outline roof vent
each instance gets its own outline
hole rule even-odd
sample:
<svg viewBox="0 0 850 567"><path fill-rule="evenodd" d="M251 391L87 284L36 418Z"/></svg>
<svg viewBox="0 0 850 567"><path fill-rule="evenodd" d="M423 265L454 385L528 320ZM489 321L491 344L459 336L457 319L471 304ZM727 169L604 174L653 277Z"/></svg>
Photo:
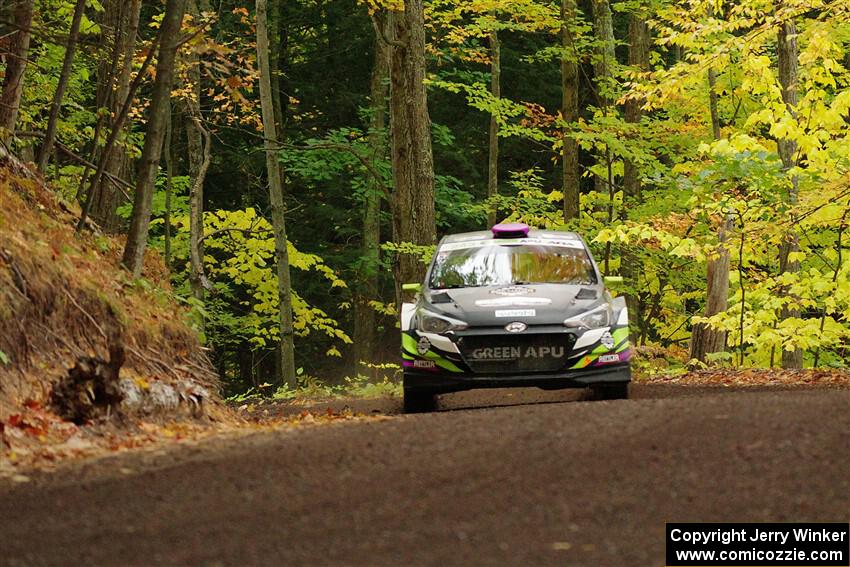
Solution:
<svg viewBox="0 0 850 567"><path fill-rule="evenodd" d="M530 228L529 226L523 223L503 223L493 226L491 230L495 238L520 238L528 236Z"/></svg>

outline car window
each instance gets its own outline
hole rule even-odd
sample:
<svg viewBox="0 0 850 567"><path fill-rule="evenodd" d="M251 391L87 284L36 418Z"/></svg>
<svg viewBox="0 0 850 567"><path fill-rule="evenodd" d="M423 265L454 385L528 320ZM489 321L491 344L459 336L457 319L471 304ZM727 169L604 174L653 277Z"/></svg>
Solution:
<svg viewBox="0 0 850 567"><path fill-rule="evenodd" d="M429 283L430 289L439 289L532 283L560 283L580 285L596 284L596 277L592 262L586 249L577 242L568 246L543 244L517 244L497 243L489 242L467 247L446 250L444 246L437 252Z"/></svg>

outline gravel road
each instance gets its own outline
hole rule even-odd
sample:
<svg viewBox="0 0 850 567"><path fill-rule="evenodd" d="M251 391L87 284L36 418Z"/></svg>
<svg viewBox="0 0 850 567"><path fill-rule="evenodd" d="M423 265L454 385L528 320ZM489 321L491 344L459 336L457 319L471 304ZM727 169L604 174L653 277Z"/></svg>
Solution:
<svg viewBox="0 0 850 567"><path fill-rule="evenodd" d="M844 389L738 390L635 386L633 400L597 402L575 401L575 393L475 393L446 400L444 412L258 434L157 453L132 454L35 478L29 484L0 484L0 563L5 567L24 565L440 565L663 566L665 522L849 521L850 505L850 391Z"/></svg>

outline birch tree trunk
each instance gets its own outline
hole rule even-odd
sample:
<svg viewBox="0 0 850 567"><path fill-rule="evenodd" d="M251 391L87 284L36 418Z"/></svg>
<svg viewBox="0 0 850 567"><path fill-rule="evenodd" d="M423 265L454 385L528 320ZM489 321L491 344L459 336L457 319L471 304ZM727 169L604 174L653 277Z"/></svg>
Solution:
<svg viewBox="0 0 850 567"><path fill-rule="evenodd" d="M277 157L279 142L275 120L269 56L269 44L267 10L267 0L256 0L257 24L257 53L260 75L260 94L268 175L278 281L280 347L278 366L280 370L282 384L295 388L296 378L294 362L294 340L292 322L291 286L285 222L281 165Z"/></svg>
<svg viewBox="0 0 850 567"><path fill-rule="evenodd" d="M174 74L175 58L179 40L180 31L187 0L167 0L161 31L162 35L150 105L144 146L141 157L131 220L122 260L122 264L136 277L141 276L151 214L154 185L161 155L168 109Z"/></svg>
<svg viewBox="0 0 850 567"><path fill-rule="evenodd" d="M565 125L562 131L562 191L564 196L563 213L565 221L578 217L580 210L580 177L578 159L578 143L573 139L568 137L569 131L567 124L574 124L578 119L578 56L570 28L576 18L576 5L575 0L562 0L561 7L561 46L563 50L561 61L561 75L562 99L561 114Z"/></svg>
<svg viewBox="0 0 850 567"><path fill-rule="evenodd" d="M423 0L407 0L404 4L404 12L392 13L391 85L390 104L393 176L394 182L394 237L396 242L408 242L418 245L434 245L436 238L433 160L427 98L424 82L426 69ZM401 283L423 281L425 267L420 258L411 254L399 254L394 265L397 303L401 304Z"/></svg>
<svg viewBox="0 0 850 567"><path fill-rule="evenodd" d="M80 27L86 4L86 0L77 0L75 6L68 38L66 45L62 68L52 102L44 139L36 161L39 172L44 173L55 143L58 120L64 94L72 71L76 48L79 36Z"/></svg>
<svg viewBox="0 0 850 567"><path fill-rule="evenodd" d="M6 67L0 95L0 141L5 142L14 134L23 88L24 74L26 67L30 41L30 31L33 13L33 0L19 0L15 7L13 17L16 30L11 39L6 57Z"/></svg>
<svg viewBox="0 0 850 567"><path fill-rule="evenodd" d="M796 25L792 20L781 24L778 34L777 54L778 58L779 81L782 87L782 98L787 108L792 115L796 116L798 71L798 53ZM791 179L791 183L788 195L788 204L792 209L788 232L779 253L780 273L799 273L800 263L790 255L799 251L799 237L796 231L795 207L798 200L798 179L795 174ZM778 143L779 154L785 170L789 170L797 165L797 143L789 139L780 139ZM790 350L782 349L782 367L788 369L797 369L802 368L803 357L802 350L798 348ZM801 317L800 308L788 305L784 305L780 315L781 320ZM788 300L794 302L796 298L784 290Z"/></svg>
<svg viewBox="0 0 850 567"><path fill-rule="evenodd" d="M494 198L498 193L499 127L498 117L491 113L489 125L488 181L488 188L487 193L488 199ZM489 34L491 65L491 93L494 99L498 100L501 96L501 65L500 58L501 54L500 43L497 29L492 29ZM493 226L497 220L497 212L494 208L488 215L488 226Z"/></svg>
<svg viewBox="0 0 850 567"><path fill-rule="evenodd" d="M363 362L373 362L376 345L376 320L375 311L368 301L378 300L378 269L380 245L380 216L382 193L377 181L373 180L366 195L361 250L362 262L359 275L360 283L354 298L354 318L353 349L354 362L356 366ZM376 161L384 158L386 153L386 114L388 87L387 82L389 71L389 50L379 36L375 42L375 52L370 91L371 110L369 126L369 142L371 158Z"/></svg>

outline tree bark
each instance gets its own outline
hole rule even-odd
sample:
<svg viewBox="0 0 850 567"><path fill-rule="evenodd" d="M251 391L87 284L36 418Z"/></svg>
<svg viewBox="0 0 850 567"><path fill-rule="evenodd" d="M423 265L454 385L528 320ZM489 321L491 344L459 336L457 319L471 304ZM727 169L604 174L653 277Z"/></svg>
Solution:
<svg viewBox="0 0 850 567"><path fill-rule="evenodd" d="M257 24L257 52L260 76L260 92L266 156L272 214L278 282L280 348L278 349L281 384L294 388L297 384L294 363L294 340L292 324L291 287L285 223L281 164L276 154L279 143L274 108L269 57L269 40L267 22L267 0L256 0Z"/></svg>
<svg viewBox="0 0 850 567"><path fill-rule="evenodd" d="M609 0L591 0L594 29L598 45L593 66L598 106L602 108L608 108L612 103L612 89L613 69L616 59L612 17ZM605 177L596 174L594 178L596 192L601 193L608 193L608 183Z"/></svg>
<svg viewBox="0 0 850 567"><path fill-rule="evenodd" d="M719 116L718 105L719 99L716 86L717 78L716 72L713 68L709 68L708 72L709 92L709 106L712 129L712 133L715 140L719 140L721 137L721 126Z"/></svg>
<svg viewBox="0 0 850 567"><path fill-rule="evenodd" d="M644 72L649 70L650 37L649 29L643 13L632 13L629 17L629 65L633 68ZM623 179L624 195L629 198L639 201L641 200L641 186L638 168L627 158L624 162L624 175ZM641 108L643 101L636 98L630 98L625 102L624 116L626 123L639 124L642 116Z"/></svg>
<svg viewBox="0 0 850 567"><path fill-rule="evenodd" d="M140 17L141 0L130 0L119 12L116 26L120 26L120 33L116 33L121 62L114 92L110 98L110 109L113 117L118 117L130 92L131 82ZM91 209L91 216L100 226L109 231L117 230L119 223L116 211L123 198L104 178L94 191ZM106 163L106 176L123 177L130 169L130 163L126 151L112 151ZM120 143L119 138L125 137L129 130L122 125L117 135L116 142Z"/></svg>
<svg viewBox="0 0 850 567"><path fill-rule="evenodd" d="M187 127L187 131L193 129L199 133L202 139L202 153L200 165L192 180L190 191L190 237L189 242L190 264L190 282L194 297L203 302L205 295L205 291L212 287L206 276L203 261L204 252L203 245L204 229L203 216L204 212L203 199L203 186L211 161L211 136L208 130L202 126L200 117L195 114L192 118L192 125Z"/></svg>
<svg viewBox="0 0 850 567"><path fill-rule="evenodd" d="M393 208L394 236L396 243L407 242L417 245L434 245L436 237L433 160L427 98L424 82L426 69L423 0L406 0L403 12L391 13L392 31L390 105L393 177L395 190ZM400 307L402 297L401 284L411 282L420 282L424 278L425 266L419 257L411 254L398 254L394 266L397 301Z"/></svg>
<svg viewBox="0 0 850 567"><path fill-rule="evenodd" d="M139 167L131 221L122 261L123 265L136 277L140 277L142 269L148 234L155 180L157 175L165 131L166 111L169 107L169 102L175 70L175 58L178 45L181 26L186 6L186 0L167 0L161 31L162 35L150 105L145 140Z"/></svg>
<svg viewBox="0 0 850 567"><path fill-rule="evenodd" d="M171 262L172 258L171 249L171 225L173 178L173 154L172 150L173 128L173 114L171 105L169 105L163 151L163 157L166 167L166 180L165 189L166 193L165 202L164 229L164 261L167 269L171 272Z"/></svg>
<svg viewBox="0 0 850 567"><path fill-rule="evenodd" d="M707 279L706 304L704 312L704 317L710 317L727 310L728 304L730 257L730 253L726 244L727 238L727 232L730 223L729 219L724 219L718 231L718 241L717 256L707 260ZM705 362L708 354L725 351L727 347L727 331L713 328L703 323L693 325L690 348L690 358Z"/></svg>
<svg viewBox="0 0 850 567"><path fill-rule="evenodd" d="M578 57L570 27L574 23L576 15L576 5L575 0L562 0L561 7L561 46L563 51L561 61L561 73L562 101L561 112L564 125L562 132L562 171L563 213L565 222L579 216L580 208L580 176L578 158L578 142L569 136L569 124L574 124L578 119Z"/></svg>
<svg viewBox="0 0 850 567"><path fill-rule="evenodd" d="M286 26L285 22L284 5L285 0L268 0L267 12L268 16L267 28L269 32L270 52L270 67L272 71L272 75L270 79L272 87L273 104L277 129L278 132L284 132L285 118L285 95L282 88L282 74L280 70L284 68L283 63L285 56Z"/></svg>
<svg viewBox="0 0 850 567"><path fill-rule="evenodd" d="M787 108L792 115L796 116L798 71L798 53L796 25L792 20L781 24L778 33L777 55L778 59L779 80L782 87L782 98ZM779 255L780 273L798 273L800 269L799 261L791 258L791 254L799 251L799 237L794 227L797 225L794 208L798 200L798 178L793 174L788 196L788 203L791 208L789 227ZM778 150L784 169L788 171L797 165L797 143L789 139L780 139L778 143ZM782 367L788 369L802 369L803 357L802 350L797 348L792 350L782 349ZM801 313L798 307L790 305L784 305L780 315L781 320L800 317ZM782 291L792 303L797 299L786 290Z"/></svg>
<svg viewBox="0 0 850 567"><path fill-rule="evenodd" d="M8 50L5 55L6 61L6 67L0 97L0 142L5 142L14 135L22 93L30 41L30 31L33 13L33 0L19 0L16 5L13 16L16 30L11 38Z"/></svg>
<svg viewBox="0 0 850 567"><path fill-rule="evenodd" d="M378 267L380 251L380 216L382 193L377 181L373 180L366 195L363 226L361 252L360 283L354 296L354 320L353 353L355 365L373 362L377 344L376 321L375 311L368 301L378 300ZM369 126L369 142L371 159L377 161L383 159L386 154L386 114L388 87L387 82L389 70L389 51L379 37L375 40L375 52L370 91L371 110Z"/></svg>
<svg viewBox="0 0 850 567"><path fill-rule="evenodd" d="M130 110L134 95L145 73L151 62L162 37L162 28L160 28L137 74L129 88L127 96L124 101L118 114L115 118L109 135L102 150L101 155L98 161L96 170L83 203L81 217L75 230L79 232L85 224L91 209L92 204L97 197L97 190L101 181L105 178L114 180L119 178L107 172L107 166L113 150Z"/></svg>
<svg viewBox="0 0 850 567"><path fill-rule="evenodd" d="M104 110L112 107L113 88L121 55L124 30L120 24L123 20L126 6L123 2L113 1L103 2L104 10L99 14L100 42L98 48L99 60L97 70L97 87L95 97L95 103L97 110L97 118L92 138L88 144L87 151L92 163L97 163L99 154L99 142L104 125L107 121ZM81 201L90 173L90 166L85 166L78 187L75 200Z"/></svg>
<svg viewBox="0 0 850 567"><path fill-rule="evenodd" d="M201 63L199 55L194 51L190 51L188 58L189 71L188 76L191 83L191 95L186 101L187 117L186 132L190 179L192 183L190 190L190 237L189 241L190 271L190 283L194 298L204 301L205 289L211 287L205 275L203 261L203 239L204 183L211 159L211 136L207 129L203 127L201 119ZM188 0L188 12L197 20L201 15L196 0Z"/></svg>
<svg viewBox="0 0 850 567"><path fill-rule="evenodd" d="M732 228L733 219L727 215L718 228L718 244L716 257L709 257L707 261L705 317L711 317L726 310L728 306L730 252L726 244L728 231ZM690 346L690 359L706 363L708 354L725 351L727 347L727 334L724 330L713 328L703 323L693 324ZM718 103L718 95L716 89L716 74L713 69L709 69L708 74L710 105L710 115L714 139L719 140L721 136L719 116L717 109Z"/></svg>
<svg viewBox="0 0 850 567"><path fill-rule="evenodd" d="M52 102L44 140L37 158L37 169L43 174L46 169L56 137L56 131L63 98L72 71L76 48L79 37L80 27L86 4L86 0L77 0L75 5L65 51L62 68Z"/></svg>
<svg viewBox="0 0 850 567"><path fill-rule="evenodd" d="M498 195L499 125L497 114L491 114L489 124L488 182L488 188L487 193L488 199L492 199ZM497 29L492 29L489 34L491 65L491 94L495 100L501 99L501 49ZM497 211L494 207L488 214L488 226L493 226L497 220Z"/></svg>

